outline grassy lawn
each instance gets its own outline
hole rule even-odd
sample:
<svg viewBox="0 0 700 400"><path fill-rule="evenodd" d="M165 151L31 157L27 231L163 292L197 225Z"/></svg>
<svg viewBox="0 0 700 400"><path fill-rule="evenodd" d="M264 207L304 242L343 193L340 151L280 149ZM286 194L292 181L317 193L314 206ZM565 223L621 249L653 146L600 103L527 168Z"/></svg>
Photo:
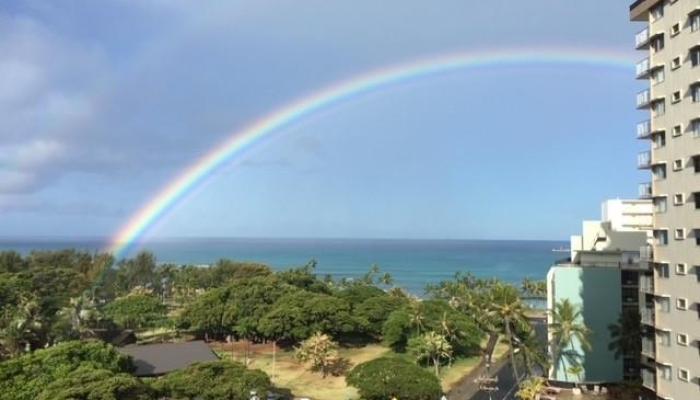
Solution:
<svg viewBox="0 0 700 400"><path fill-rule="evenodd" d="M249 353L249 367L264 370L269 375L276 386L289 389L298 397L308 397L315 400L346 400L359 398L357 391L351 387L347 386L343 376L337 377L329 376L324 379L321 374L308 371L306 367L295 360L293 351L278 350L274 370L272 360L272 350L270 345L251 345ZM354 348L342 348L339 354L351 362L352 366L384 356L408 358L407 355L394 353L387 347L375 344ZM456 360L451 367L444 366L441 370L441 378L443 389L447 392L467 374L473 370L479 363L479 356ZM234 344L233 351L229 345L213 344L212 346L221 357L243 362L245 358L242 344ZM506 347L499 344L495 351L495 356L500 357L506 353Z"/></svg>

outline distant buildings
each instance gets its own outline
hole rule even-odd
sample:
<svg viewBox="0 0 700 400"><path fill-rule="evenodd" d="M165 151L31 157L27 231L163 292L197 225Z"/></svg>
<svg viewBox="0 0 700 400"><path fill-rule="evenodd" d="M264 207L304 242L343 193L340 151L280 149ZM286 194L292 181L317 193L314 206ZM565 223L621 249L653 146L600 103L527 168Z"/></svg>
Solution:
<svg viewBox="0 0 700 400"><path fill-rule="evenodd" d="M592 333L589 339L592 349L586 352L576 340L568 350L568 355L557 360L550 372L550 379L562 382L575 383L583 382L598 383L619 382L626 378L633 379L639 376L639 354L626 354L617 360L609 347L612 338L608 326L617 323L622 313L626 311L637 313L639 303L640 248L645 247L650 239L652 204L650 200L607 200L602 207L602 221L584 221L581 235L571 236L571 252L569 258L558 262L550 269L547 277L548 307L551 311L559 301L567 299L582 311L581 323L585 324ZM570 367L579 363L583 372L578 376L570 373ZM551 343L552 335L551 329L548 336ZM551 313L547 322L552 323Z"/></svg>
<svg viewBox="0 0 700 400"><path fill-rule="evenodd" d="M643 258L649 267L642 279L643 300L641 309L642 321L646 327L642 355L642 378L644 386L653 391L658 398L679 400L700 399L700 180L700 67L700 0L637 0L630 7L630 18L645 25L635 38L636 48L647 53L637 65L637 78L649 81L649 86L637 95L637 108L648 112L648 117L637 126L637 137L650 141L651 149L640 154L637 167L651 171L651 182L640 185L640 195L653 200L653 247Z"/></svg>

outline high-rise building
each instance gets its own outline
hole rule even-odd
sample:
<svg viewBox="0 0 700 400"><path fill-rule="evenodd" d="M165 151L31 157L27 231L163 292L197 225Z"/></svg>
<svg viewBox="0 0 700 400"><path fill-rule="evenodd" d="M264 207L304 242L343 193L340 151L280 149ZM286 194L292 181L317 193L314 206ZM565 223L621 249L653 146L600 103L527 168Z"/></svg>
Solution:
<svg viewBox="0 0 700 400"><path fill-rule="evenodd" d="M647 53L637 65L637 78L648 82L648 87L638 94L636 104L639 109L648 110L649 116L637 125L637 138L650 140L651 149L638 155L638 168L651 170L651 181L640 186L640 195L652 199L654 205L653 226L653 243L650 251L643 251L643 256L649 264L649 273L641 278L640 284L642 293L641 313L646 332L643 339L641 372L643 384L660 398L677 400L700 399L700 307L700 137L700 0L639 0L630 5L630 17L632 21L644 22L645 26L636 36L636 48Z"/></svg>
<svg viewBox="0 0 700 400"><path fill-rule="evenodd" d="M648 243L652 217L652 203L648 200L617 200L607 200L602 206L602 221L583 221L581 235L571 236L571 255L551 267L547 276L547 293L548 309L553 310L559 302L567 300L580 311L579 321L591 331L588 341L592 347L586 348L575 338L566 349L549 348L555 359L549 374L550 379L571 384L586 383L617 383L624 380L634 380L638 378L640 361L638 352L624 352L620 358L609 346L614 339L608 326L618 323L622 316L629 313L638 314L639 304L640 249ZM550 329L548 333L550 344L554 338L554 332ZM551 312L548 316L548 327L554 322ZM580 367L578 371L573 366Z"/></svg>

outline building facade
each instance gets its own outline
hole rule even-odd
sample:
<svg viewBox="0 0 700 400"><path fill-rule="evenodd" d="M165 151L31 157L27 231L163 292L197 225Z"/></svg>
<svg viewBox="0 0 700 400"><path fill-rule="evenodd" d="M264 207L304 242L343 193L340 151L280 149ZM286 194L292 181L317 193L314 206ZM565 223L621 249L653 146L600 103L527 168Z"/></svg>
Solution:
<svg viewBox="0 0 700 400"><path fill-rule="evenodd" d="M608 345L614 340L608 326L617 323L623 313L637 313L639 308L640 249L648 244L653 204L648 200L610 200L603 203L601 221L583 221L581 235L571 236L571 255L551 267L547 275L548 309L554 309L556 304L566 299L581 311L580 321L592 332L589 338L591 349L587 351L575 340L562 356L556 360L549 374L550 379L568 383L608 383L636 379L640 373L639 354L625 354L618 358ZM578 376L571 372L574 365L582 366L582 371ZM554 336L550 330L548 335L550 344ZM549 326L553 321L551 313L548 317Z"/></svg>
<svg viewBox="0 0 700 400"><path fill-rule="evenodd" d="M638 0L630 6L630 18L645 25L635 38L636 48L646 54L637 65L637 77L649 85L637 95L637 107L649 114L637 126L637 138L650 141L650 150L639 154L637 167L651 171L651 181L640 185L640 196L652 199L654 205L653 226L653 242L650 249L642 251L642 260L648 263L649 271L641 277L640 286L642 292L641 313L646 332L643 339L642 369L641 373L643 384L660 398L677 400L700 399L700 311L698 307L700 300L700 58L700 0Z"/></svg>

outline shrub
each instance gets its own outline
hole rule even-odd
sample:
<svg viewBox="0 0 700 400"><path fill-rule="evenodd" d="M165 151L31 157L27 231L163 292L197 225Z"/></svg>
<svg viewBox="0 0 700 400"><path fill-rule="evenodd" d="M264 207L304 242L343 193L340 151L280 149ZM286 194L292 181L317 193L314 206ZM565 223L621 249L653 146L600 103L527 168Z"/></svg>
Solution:
<svg viewBox="0 0 700 400"><path fill-rule="evenodd" d="M440 383L434 374L412 363L398 359L390 358L380 358L356 366L351 370L346 379L348 384L357 388L362 398L366 400L383 400L395 397L402 400L434 400L439 398L442 393Z"/></svg>

